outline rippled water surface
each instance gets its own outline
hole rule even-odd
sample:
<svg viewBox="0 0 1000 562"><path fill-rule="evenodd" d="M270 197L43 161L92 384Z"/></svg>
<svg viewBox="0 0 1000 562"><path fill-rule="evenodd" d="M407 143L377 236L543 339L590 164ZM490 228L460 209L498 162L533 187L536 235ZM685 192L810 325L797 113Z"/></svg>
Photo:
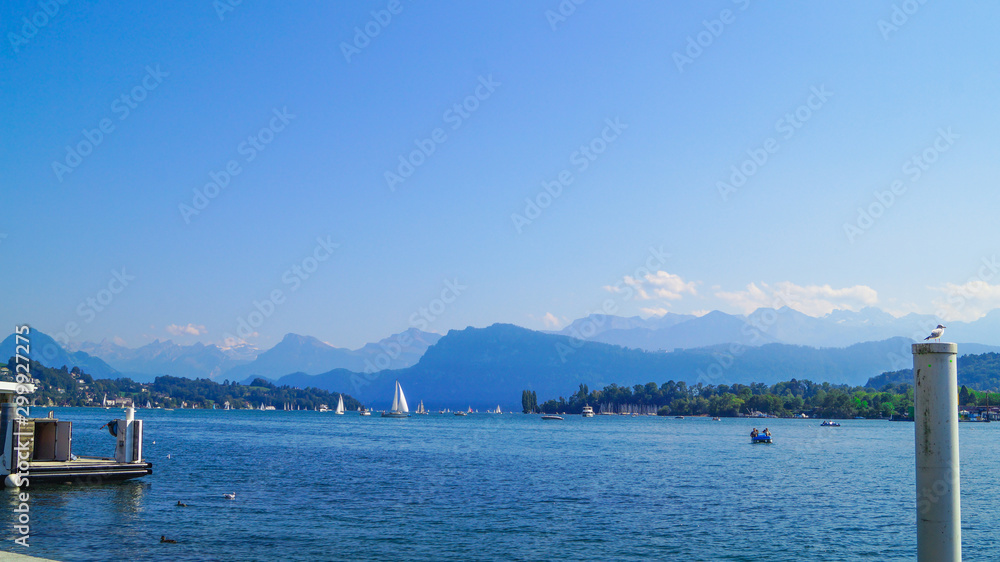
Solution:
<svg viewBox="0 0 1000 562"><path fill-rule="evenodd" d="M31 488L31 548L26 550L11 543L13 492L4 491L6 550L63 560L311 560L334 559L423 560L661 559L666 560L910 560L915 558L913 424L878 421L845 421L841 428L823 428L814 420L734 420L568 416L561 423L524 415L416 416L403 420L309 412L139 410L136 416L145 420L145 458L154 463L154 475L130 482L97 486L55 486ZM1000 470L993 461L1000 438L1000 424L961 424L964 559L994 560L1000 529L994 507L1000 499ZM94 409L55 409L57 418L74 421L74 453L111 455L114 440L99 426L120 412ZM766 425L772 429L774 445L749 445L749 430ZM177 540L177 544L159 544L161 534ZM233 501L221 498L226 492L237 492Z"/></svg>

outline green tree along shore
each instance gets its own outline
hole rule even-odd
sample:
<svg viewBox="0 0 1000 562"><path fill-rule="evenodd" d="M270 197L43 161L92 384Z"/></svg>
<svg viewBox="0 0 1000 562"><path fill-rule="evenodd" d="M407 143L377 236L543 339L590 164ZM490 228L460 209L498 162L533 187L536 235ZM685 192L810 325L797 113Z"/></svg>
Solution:
<svg viewBox="0 0 1000 562"><path fill-rule="evenodd" d="M563 412L573 414L580 413L584 405L604 408L625 406L652 407L660 415L706 415L730 417L757 412L785 417L804 412L813 417L835 418L907 416L913 404L912 386L904 384L889 385L878 391L863 387L854 387L792 379L769 386L761 383L706 386L700 383L689 387L685 382L668 381L659 386L654 382L629 388L612 384L603 389L588 392L585 385L567 399L563 397L546 401L539 408L546 413Z"/></svg>
<svg viewBox="0 0 1000 562"><path fill-rule="evenodd" d="M168 376L157 377L153 383L137 383L128 378L108 379L96 379L76 368L68 371L65 366L59 369L46 367L35 361L30 361L30 376L37 381L36 390L32 396L34 406L101 406L106 394L109 400L122 399L131 401L137 406L144 406L147 401L154 407L179 408L221 408L228 401L234 409L256 408L262 405L283 409L286 405L293 409L315 409L324 404L332 409L337 405L338 394L315 388L300 389L287 386L279 386L259 377L246 386L235 382L218 383L207 379L191 379ZM2 379L13 380L17 371L15 361L12 357L3 369ZM356 410L361 403L344 393L345 409Z"/></svg>
<svg viewBox="0 0 1000 562"><path fill-rule="evenodd" d="M599 391L591 391L583 384L571 397L548 400L539 407L542 412L580 413L583 405L619 407L624 405L653 406L659 415L709 415L723 417L733 417L755 411L778 416L790 416L800 413L822 418L864 418L905 417L912 415L913 400L912 369L906 369L873 376L865 386L836 385L794 379L769 386L762 383L705 386L700 383L689 387L685 382L669 381L660 385L653 382L628 388L612 384ZM986 353L958 357L959 404L963 406L1000 406L1000 393L995 392L1000 386L1000 353Z"/></svg>

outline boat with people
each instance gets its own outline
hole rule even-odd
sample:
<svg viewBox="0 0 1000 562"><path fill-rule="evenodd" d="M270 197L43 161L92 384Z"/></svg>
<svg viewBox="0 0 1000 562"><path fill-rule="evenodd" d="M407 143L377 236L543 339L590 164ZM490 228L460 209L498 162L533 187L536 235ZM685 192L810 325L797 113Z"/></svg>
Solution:
<svg viewBox="0 0 1000 562"><path fill-rule="evenodd" d="M397 418L407 418L410 416L404 393L403 392L398 380L395 383L395 391L392 406L390 411L383 411L381 414L382 417Z"/></svg>
<svg viewBox="0 0 1000 562"><path fill-rule="evenodd" d="M359 416L370 416L371 414L370 410L366 409L364 405L360 405L358 410Z"/></svg>
<svg viewBox="0 0 1000 562"><path fill-rule="evenodd" d="M825 420L827 421L823 421L820 425L826 427L839 427L842 425L838 422L834 422L829 420Z"/></svg>
<svg viewBox="0 0 1000 562"><path fill-rule="evenodd" d="M454 415L457 416L465 416L468 414L464 411L459 410L459 411L454 412Z"/></svg>
<svg viewBox="0 0 1000 562"><path fill-rule="evenodd" d="M751 444L772 444L772 437L770 432L768 428L766 428L762 431L758 431L755 427L751 432Z"/></svg>
<svg viewBox="0 0 1000 562"><path fill-rule="evenodd" d="M594 417L595 415L593 408L588 405L590 404L583 406L582 413L582 417L588 418L590 417Z"/></svg>

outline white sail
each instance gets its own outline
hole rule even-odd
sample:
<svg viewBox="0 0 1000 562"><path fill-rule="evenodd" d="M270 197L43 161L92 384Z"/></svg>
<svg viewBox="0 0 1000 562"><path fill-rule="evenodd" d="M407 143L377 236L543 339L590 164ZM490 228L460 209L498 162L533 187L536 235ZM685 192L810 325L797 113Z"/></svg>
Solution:
<svg viewBox="0 0 1000 562"><path fill-rule="evenodd" d="M345 409L342 394L339 396L337 408L335 413L338 414L343 414L345 413Z"/></svg>
<svg viewBox="0 0 1000 562"><path fill-rule="evenodd" d="M391 412L408 413L408 406L406 402L405 396L397 380L395 386L395 391L392 408Z"/></svg>

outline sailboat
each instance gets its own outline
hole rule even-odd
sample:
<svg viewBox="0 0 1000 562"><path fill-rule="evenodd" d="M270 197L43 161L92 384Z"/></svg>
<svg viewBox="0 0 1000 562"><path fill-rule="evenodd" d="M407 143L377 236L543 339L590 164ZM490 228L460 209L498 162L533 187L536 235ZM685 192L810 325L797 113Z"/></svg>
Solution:
<svg viewBox="0 0 1000 562"><path fill-rule="evenodd" d="M391 410L387 412L383 410L381 417L402 418L409 417L408 407L405 398L405 396L397 379L395 383L395 391Z"/></svg>
<svg viewBox="0 0 1000 562"><path fill-rule="evenodd" d="M342 394L340 394L338 399L338 403L337 407L335 411L335 414L339 415L343 415L345 414L345 410L343 401Z"/></svg>
<svg viewBox="0 0 1000 562"><path fill-rule="evenodd" d="M426 415L430 413L424 408L424 406L422 400L421 400L415 413L421 415Z"/></svg>

